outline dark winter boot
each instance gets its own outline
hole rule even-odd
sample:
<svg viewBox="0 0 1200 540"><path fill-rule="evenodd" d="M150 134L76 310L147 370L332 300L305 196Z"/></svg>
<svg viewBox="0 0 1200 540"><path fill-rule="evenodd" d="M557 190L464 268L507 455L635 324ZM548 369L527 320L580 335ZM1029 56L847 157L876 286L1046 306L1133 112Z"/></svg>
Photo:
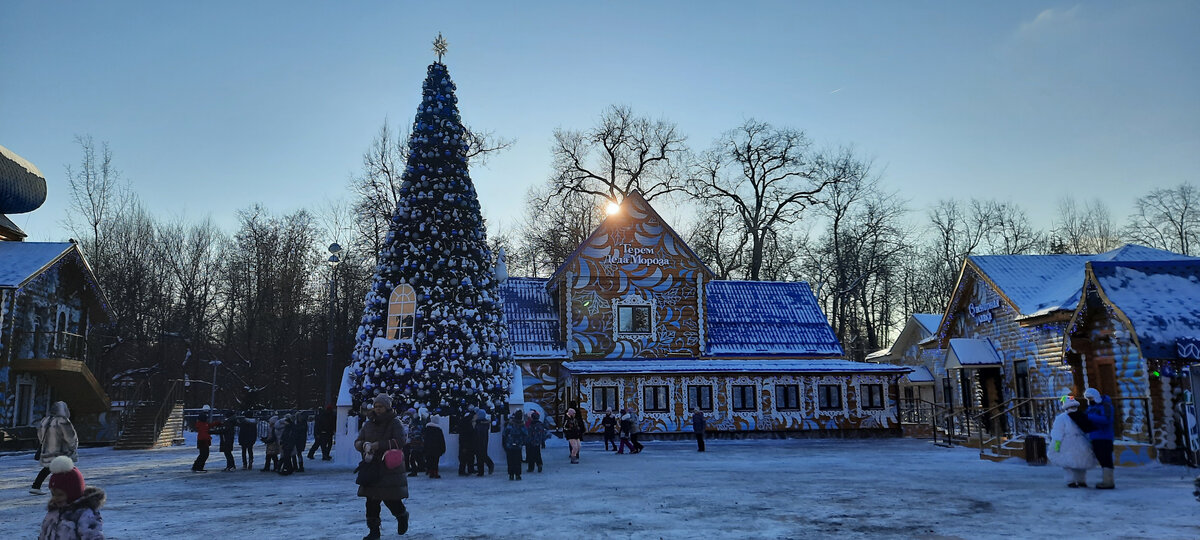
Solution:
<svg viewBox="0 0 1200 540"><path fill-rule="evenodd" d="M397 534L402 535L406 534L409 526L409 519L410 515L408 511L405 511L400 514L396 516L397 520Z"/></svg>
<svg viewBox="0 0 1200 540"><path fill-rule="evenodd" d="M380 528L381 520L377 518L373 519L368 519L367 524L369 529L369 533L363 537L363 540L380 540L381 536Z"/></svg>

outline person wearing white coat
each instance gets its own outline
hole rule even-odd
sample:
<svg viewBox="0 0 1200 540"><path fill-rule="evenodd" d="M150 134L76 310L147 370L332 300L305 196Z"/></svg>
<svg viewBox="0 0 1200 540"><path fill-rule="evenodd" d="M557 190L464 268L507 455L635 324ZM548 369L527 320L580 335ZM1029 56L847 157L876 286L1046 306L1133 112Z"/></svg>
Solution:
<svg viewBox="0 0 1200 540"><path fill-rule="evenodd" d="M1092 448L1091 443L1086 433L1091 427L1086 414L1079 410L1080 404L1074 399L1069 397L1063 400L1061 407L1063 412L1054 419L1051 432L1051 439L1048 451L1048 458L1050 463L1064 468L1067 474L1068 488L1086 487L1086 470L1100 466Z"/></svg>
<svg viewBox="0 0 1200 540"><path fill-rule="evenodd" d="M57 456L68 456L73 462L77 460L78 436L70 420L70 414L67 404L61 400L52 404L50 414L42 420L38 426L37 431L39 442L39 449L36 456L42 467L29 490L31 494L40 495L46 494L41 488L45 479L51 474L50 465Z"/></svg>

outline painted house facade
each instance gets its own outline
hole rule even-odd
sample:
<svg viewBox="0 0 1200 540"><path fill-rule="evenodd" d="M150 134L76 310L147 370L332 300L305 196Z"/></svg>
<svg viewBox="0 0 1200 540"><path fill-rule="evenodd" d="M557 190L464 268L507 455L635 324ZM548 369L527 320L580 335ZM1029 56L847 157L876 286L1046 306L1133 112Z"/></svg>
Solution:
<svg viewBox="0 0 1200 540"><path fill-rule="evenodd" d="M1048 433L1058 398L1067 394L1082 395L1073 367L1064 355L1066 329L1082 296L1085 271L1089 261L1163 261L1184 258L1174 253L1133 245L1128 245L1099 255L1005 255L971 256L965 261L955 291L935 334L925 341L924 363L936 381L938 402L960 414L960 423L976 423L983 436L999 445L1031 433ZM1145 447L1135 444L1123 446L1118 442L1118 462L1133 463L1144 461Z"/></svg>
<svg viewBox="0 0 1200 540"><path fill-rule="evenodd" d="M769 433L844 434L852 432L886 432L897 429L896 380L909 370L895 365L849 362L807 284L714 280L712 273L639 193L632 193L549 279L510 277L503 286L506 316L515 359L520 366L524 401L544 409L551 418L560 419L567 407L579 407L591 431L597 431L605 409L636 408L642 416L642 431L664 435L691 432L691 410L703 410L711 431L738 433Z"/></svg>
<svg viewBox="0 0 1200 540"><path fill-rule="evenodd" d="M0 242L0 427L29 426L44 417L53 401L66 401L82 441L115 438L115 434L105 434L102 415L110 410L109 398L93 374L94 366L89 364L88 335L95 325L107 322L111 317L107 303L81 250L76 243L26 242Z"/></svg>
<svg viewBox="0 0 1200 540"><path fill-rule="evenodd" d="M1200 259L1179 261L1093 262L1087 264L1083 295L1068 325L1069 346L1064 353L1064 360L1075 369L1075 388L1094 387L1113 399L1117 437L1125 443L1125 461L1139 460L1184 463L1186 450L1195 451L1200 444L1187 431L1195 420L1186 398L1190 384L1184 374L1187 367L1200 361Z"/></svg>

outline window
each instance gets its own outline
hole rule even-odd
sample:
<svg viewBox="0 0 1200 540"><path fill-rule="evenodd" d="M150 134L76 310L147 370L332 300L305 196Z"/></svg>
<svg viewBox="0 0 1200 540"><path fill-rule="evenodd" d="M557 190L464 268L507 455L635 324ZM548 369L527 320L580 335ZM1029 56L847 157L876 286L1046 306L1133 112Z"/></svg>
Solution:
<svg viewBox="0 0 1200 540"><path fill-rule="evenodd" d="M800 408L799 399L799 386L794 384L789 385L776 385L775 397L777 410L797 410Z"/></svg>
<svg viewBox="0 0 1200 540"><path fill-rule="evenodd" d="M688 388L688 411L698 408L703 411L713 411L712 385L690 385Z"/></svg>
<svg viewBox="0 0 1200 540"><path fill-rule="evenodd" d="M1014 361L1014 383L1016 398L1025 399L1029 397L1029 385L1028 362L1025 360ZM1024 402L1019 408L1019 415L1022 417L1032 417L1032 411L1028 402Z"/></svg>
<svg viewBox="0 0 1200 540"><path fill-rule="evenodd" d="M861 396L862 409L880 409L884 408L883 391L883 384L864 384L860 386Z"/></svg>
<svg viewBox="0 0 1200 540"><path fill-rule="evenodd" d="M598 386L593 388L593 411L601 412L611 408L618 411L620 408L617 402L617 386Z"/></svg>
<svg viewBox="0 0 1200 540"><path fill-rule="evenodd" d="M905 402L909 408L915 407L915 398L914 391L913 387L909 386L903 388L904 398Z"/></svg>
<svg viewBox="0 0 1200 540"><path fill-rule="evenodd" d="M650 334L650 306L629 306L623 305L618 307L618 331L622 334Z"/></svg>
<svg viewBox="0 0 1200 540"><path fill-rule="evenodd" d="M643 387L643 409L647 412L664 412L668 411L668 386L662 385L656 385L654 386L647 386Z"/></svg>
<svg viewBox="0 0 1200 540"><path fill-rule="evenodd" d="M753 411L757 410L757 403L755 397L755 385L732 385L732 410L737 411Z"/></svg>
<svg viewBox="0 0 1200 540"><path fill-rule="evenodd" d="M944 405L949 406L952 404L952 390L951 381L948 376L942 379L943 385L943 393Z"/></svg>
<svg viewBox="0 0 1200 540"><path fill-rule="evenodd" d="M416 296L414 289L409 284L401 284L394 289L389 298L386 339L413 339Z"/></svg>
<svg viewBox="0 0 1200 540"><path fill-rule="evenodd" d="M842 409L841 392L841 387L838 385L819 385L818 390L818 408L822 410Z"/></svg>

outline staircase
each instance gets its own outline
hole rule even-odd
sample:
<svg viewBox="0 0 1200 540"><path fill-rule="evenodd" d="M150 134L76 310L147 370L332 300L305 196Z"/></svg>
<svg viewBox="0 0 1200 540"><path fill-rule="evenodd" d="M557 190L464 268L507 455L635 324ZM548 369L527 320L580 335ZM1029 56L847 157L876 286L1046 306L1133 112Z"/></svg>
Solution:
<svg viewBox="0 0 1200 540"><path fill-rule="evenodd" d="M145 401L139 402L123 423L121 433L113 448L117 450L134 450L158 448L183 443L183 402L175 398L177 385L173 384L162 402Z"/></svg>

